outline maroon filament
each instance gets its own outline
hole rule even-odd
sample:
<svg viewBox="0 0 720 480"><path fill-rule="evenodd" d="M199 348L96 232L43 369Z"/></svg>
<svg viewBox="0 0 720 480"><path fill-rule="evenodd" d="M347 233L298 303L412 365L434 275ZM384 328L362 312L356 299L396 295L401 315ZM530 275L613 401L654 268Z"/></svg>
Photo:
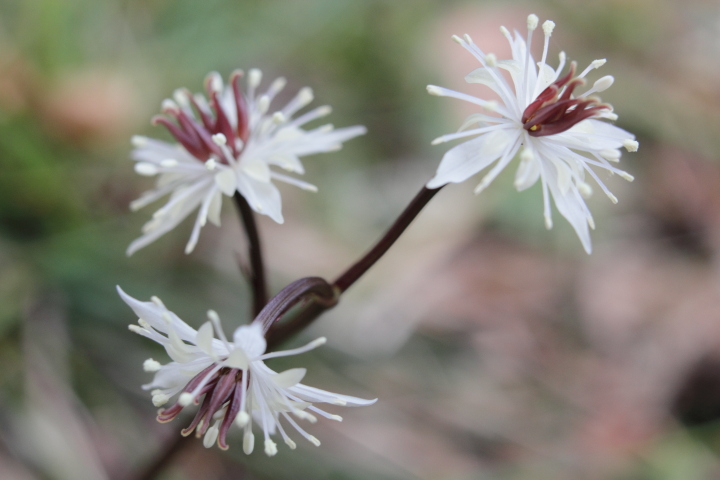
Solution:
<svg viewBox="0 0 720 480"><path fill-rule="evenodd" d="M529 135L537 137L551 135L564 132L583 120L596 116L603 110L610 110L610 105L602 104L596 98L571 98L574 90L579 85L584 85L584 80L580 78L574 78L577 63L572 62L568 73L547 87L525 110L522 117L523 128L528 131Z"/></svg>
<svg viewBox="0 0 720 480"><path fill-rule="evenodd" d="M165 116L159 115L153 118L152 123L165 126L172 136L194 157L203 162L212 158L227 164L221 148L213 140L213 135L223 134L227 141L227 145L234 157L238 157L249 136L248 113L246 101L239 84L242 73L236 72L231 75L230 80L237 120L237 124L234 128L221 104L220 96L223 93L212 88L212 81L207 81L205 86L209 99L208 106L200 105L194 97L187 91L183 92L197 114L199 120L190 115L188 109L172 106L162 109Z"/></svg>

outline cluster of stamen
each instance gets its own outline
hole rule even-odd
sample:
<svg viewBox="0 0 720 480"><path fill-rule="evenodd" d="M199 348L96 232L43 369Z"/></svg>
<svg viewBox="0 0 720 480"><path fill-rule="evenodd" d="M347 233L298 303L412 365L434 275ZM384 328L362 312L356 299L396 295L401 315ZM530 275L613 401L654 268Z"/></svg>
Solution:
<svg viewBox="0 0 720 480"><path fill-rule="evenodd" d="M155 116L152 123L164 125L172 136L192 155L202 162L215 159L227 164L223 148L226 143L234 158L238 157L248 139L249 133L248 106L239 84L243 72L235 71L230 78L237 120L235 128L220 103L220 96L223 92L222 81L219 75L215 73L208 76L205 82L205 86L210 102L195 97L187 90L176 91L175 98L177 103L170 100L164 102L162 111L166 115L173 118L175 122L165 116ZM199 121L191 115L190 105L196 111ZM217 141L222 136L226 141Z"/></svg>
<svg viewBox="0 0 720 480"><path fill-rule="evenodd" d="M523 128L528 131L529 135L537 137L557 134L566 131L578 123L586 119L597 116L604 111L612 111L610 105L600 103L599 99L591 97L572 98L573 92L576 87L585 84L585 80L575 76L576 63L572 62L568 73L547 87L525 110L522 116Z"/></svg>
<svg viewBox="0 0 720 480"><path fill-rule="evenodd" d="M234 420L242 427L248 422L249 418L248 414L241 410L243 403L243 373L240 369L224 367L217 370L217 365L213 364L198 374L186 385L175 404L158 412L157 420L162 423L166 423L172 420L181 412L183 408L191 403L199 404L199 397L204 396L201 407L188 427L181 431L183 436L189 436L194 430L197 437L207 436L209 445L214 443L216 438L220 449L228 449L226 438L227 433ZM206 435L211 427L212 422L223 418L218 430ZM197 394L193 391L204 384ZM246 386L249 378L245 380Z"/></svg>

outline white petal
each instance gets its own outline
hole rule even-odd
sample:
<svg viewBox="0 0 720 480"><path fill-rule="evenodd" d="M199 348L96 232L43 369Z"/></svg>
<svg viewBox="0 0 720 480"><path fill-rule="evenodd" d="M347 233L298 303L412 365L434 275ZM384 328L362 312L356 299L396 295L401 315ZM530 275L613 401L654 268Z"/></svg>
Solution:
<svg viewBox="0 0 720 480"><path fill-rule="evenodd" d="M213 332L213 327L211 322L206 322L198 329L195 341L195 343L201 350L209 355L213 355L212 345L212 341L214 337Z"/></svg>
<svg viewBox="0 0 720 480"><path fill-rule="evenodd" d="M484 134L450 149L444 156L438 168L436 175L427 183L427 188L437 188L448 183L458 183L463 181L487 167L501 156L506 149L511 148L519 132L513 130L501 129Z"/></svg>
<svg viewBox="0 0 720 480"><path fill-rule="evenodd" d="M518 191L522 191L530 187L536 183L540 176L540 162L536 159L531 159L528 161L521 161L516 173L514 185Z"/></svg>
<svg viewBox="0 0 720 480"><path fill-rule="evenodd" d="M592 250L588 221L591 218L584 200L575 186L572 184L565 194L562 193L558 184L557 171L552 165L546 163L543 170L543 174L548 176L547 180L548 186L556 207L561 215L566 218L572 226L579 238L586 252L590 254Z"/></svg>
<svg viewBox="0 0 720 480"><path fill-rule="evenodd" d="M280 193L276 187L271 183L260 182L247 176L240 176L238 179L238 189L248 201L251 207L257 212L268 216L278 223L283 223L284 221L281 210L281 198Z"/></svg>
<svg viewBox="0 0 720 480"><path fill-rule="evenodd" d="M259 323L253 323L249 325L244 325L236 329L233 336L233 340L236 347L242 349L251 360L263 354L266 348L266 341L263 336L262 327Z"/></svg>
<svg viewBox="0 0 720 480"><path fill-rule="evenodd" d="M221 218L222 196L220 190L219 190L214 194L208 209L208 220L216 226L220 226L221 222Z"/></svg>
<svg viewBox="0 0 720 480"><path fill-rule="evenodd" d="M169 343L165 345L166 351L173 361L180 363L187 363L197 358L193 351L182 341L175 331L171 329L168 333Z"/></svg>
<svg viewBox="0 0 720 480"><path fill-rule="evenodd" d="M624 146L624 141L635 139L634 135L622 129L604 121L592 119L586 119L565 132L553 136L554 140L571 148L583 151L610 149L618 149Z"/></svg>
<svg viewBox="0 0 720 480"><path fill-rule="evenodd" d="M215 175L215 182L222 192L224 194L227 196L232 196L237 188L237 182L235 173L232 169L228 168L227 169L223 169Z"/></svg>
<svg viewBox="0 0 720 480"><path fill-rule="evenodd" d="M498 96L503 97L504 92L491 72L486 67L481 67L474 70L465 77L466 82L471 83L475 83L484 85L492 89Z"/></svg>
<svg viewBox="0 0 720 480"><path fill-rule="evenodd" d="M365 406L373 404L377 402L377 399L368 400L346 395L338 394L319 389L302 384L299 384L289 389L294 393L304 400L312 402L316 402L327 403L345 406Z"/></svg>
<svg viewBox="0 0 720 480"><path fill-rule="evenodd" d="M490 116L485 114L479 113L475 113L469 115L458 129L458 132L464 131L471 126L477 124L478 127L482 127L485 126L485 122L490 122L492 123L497 122L498 118Z"/></svg>
<svg viewBox="0 0 720 480"><path fill-rule="evenodd" d="M302 368L294 368L282 372L277 374L270 377L273 382L278 386L282 388L287 388L292 387L296 385L301 382L305 375L308 369Z"/></svg>
<svg viewBox="0 0 720 480"><path fill-rule="evenodd" d="M288 152L281 152L268 157L268 163L279 166L279 167L291 172L302 174L305 172L304 168L300 160L297 156L292 154Z"/></svg>
<svg viewBox="0 0 720 480"><path fill-rule="evenodd" d="M249 363L248 359L245 353L241 348L234 348L230 353L228 357L225 362L227 366L243 370L247 370Z"/></svg>
<svg viewBox="0 0 720 480"><path fill-rule="evenodd" d="M536 87L537 96L538 95L557 79L557 73L553 68L546 64L542 64L539 74L538 79L538 83Z"/></svg>
<svg viewBox="0 0 720 480"><path fill-rule="evenodd" d="M266 183L270 182L270 170L268 165L263 160L256 158L251 158L242 160L241 167L242 171L251 178L260 182Z"/></svg>
<svg viewBox="0 0 720 480"><path fill-rule="evenodd" d="M570 170L564 162L558 160L552 162L556 170L557 178L557 183L559 190L562 195L566 195L568 192L571 184L571 180L572 176Z"/></svg>
<svg viewBox="0 0 720 480"><path fill-rule="evenodd" d="M122 299L134 312L138 317L146 321L156 330L163 332L167 332L168 328L168 324L163 318L164 315L168 315L175 330L182 339L188 341L194 341L196 337L196 331L173 313L164 308L157 305L152 302L142 302L125 293L118 285L117 288L118 293Z"/></svg>

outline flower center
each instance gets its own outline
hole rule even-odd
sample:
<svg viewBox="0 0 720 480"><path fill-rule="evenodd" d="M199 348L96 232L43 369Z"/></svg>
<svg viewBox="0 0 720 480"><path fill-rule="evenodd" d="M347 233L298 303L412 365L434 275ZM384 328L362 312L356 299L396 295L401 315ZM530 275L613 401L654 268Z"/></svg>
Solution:
<svg viewBox="0 0 720 480"><path fill-rule="evenodd" d="M522 117L523 127L532 136L538 137L557 134L566 131L578 123L588 118L594 117L604 110L611 110L610 105L602 104L595 98L572 98L573 91L579 85L585 85L583 78L575 77L576 63L572 62L568 73L547 87L525 110Z"/></svg>
<svg viewBox="0 0 720 480"><path fill-rule="evenodd" d="M222 81L217 74L209 76L205 83L210 102L200 104L190 92L181 90L176 92L176 99L180 105L168 100L163 106L163 113L173 118L175 122L164 116L157 116L152 119L153 124L160 124L166 127L172 136L192 155L202 162L206 162L211 158L227 163L222 147L212 136L219 134L224 135L227 145L234 158L238 157L249 136L248 113L247 105L239 84L241 73L237 72L230 77L237 120L237 127L233 126L218 97L223 94ZM190 110L191 105L197 113L198 121Z"/></svg>

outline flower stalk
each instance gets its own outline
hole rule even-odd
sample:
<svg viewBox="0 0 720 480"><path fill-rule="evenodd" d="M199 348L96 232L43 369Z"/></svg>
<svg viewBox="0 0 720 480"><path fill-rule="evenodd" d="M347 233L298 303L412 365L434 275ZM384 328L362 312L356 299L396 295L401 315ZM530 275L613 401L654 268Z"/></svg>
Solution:
<svg viewBox="0 0 720 480"><path fill-rule="evenodd" d="M250 270L248 275L252 290L253 304L253 316L258 315L268 302L268 293L262 249L254 213L247 201L242 195L236 192L233 197L240 214L241 219L248 242L248 253Z"/></svg>
<svg viewBox="0 0 720 480"><path fill-rule="evenodd" d="M398 239L416 217L442 187L430 189L424 186L386 232L370 250L336 279L332 284L336 297L334 303L324 303L317 301L312 301L295 316L286 322L273 325L266 334L269 349L271 349L305 328L326 310L335 306L340 296L374 265L390 248Z"/></svg>

